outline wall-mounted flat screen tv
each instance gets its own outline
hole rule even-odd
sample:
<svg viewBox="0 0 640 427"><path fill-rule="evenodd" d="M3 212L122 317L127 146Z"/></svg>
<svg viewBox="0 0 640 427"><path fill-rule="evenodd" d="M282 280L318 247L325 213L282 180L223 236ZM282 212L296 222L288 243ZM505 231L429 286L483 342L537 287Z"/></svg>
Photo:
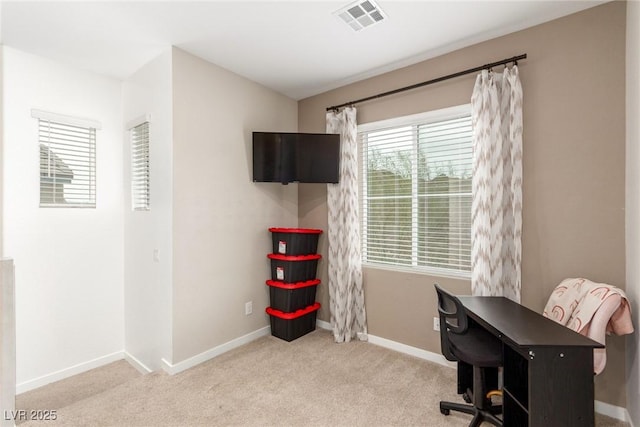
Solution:
<svg viewBox="0 0 640 427"><path fill-rule="evenodd" d="M340 135L336 134L253 132L253 182L278 182L284 184L291 182L310 183L337 183L339 179Z"/></svg>

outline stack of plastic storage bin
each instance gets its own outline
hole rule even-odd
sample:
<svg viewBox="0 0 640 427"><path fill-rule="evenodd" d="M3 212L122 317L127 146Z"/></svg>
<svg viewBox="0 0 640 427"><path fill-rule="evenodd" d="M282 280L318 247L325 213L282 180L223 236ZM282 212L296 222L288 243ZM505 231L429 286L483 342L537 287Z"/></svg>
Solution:
<svg viewBox="0 0 640 427"><path fill-rule="evenodd" d="M315 330L317 311L320 307L319 303L315 302L316 289L321 280L316 279L318 261L321 257L317 252L318 239L323 230L292 228L269 228L272 234L273 252L267 256L271 261L271 279L266 282L270 289L270 306L266 310L270 317L272 335L287 341L291 341Z"/></svg>

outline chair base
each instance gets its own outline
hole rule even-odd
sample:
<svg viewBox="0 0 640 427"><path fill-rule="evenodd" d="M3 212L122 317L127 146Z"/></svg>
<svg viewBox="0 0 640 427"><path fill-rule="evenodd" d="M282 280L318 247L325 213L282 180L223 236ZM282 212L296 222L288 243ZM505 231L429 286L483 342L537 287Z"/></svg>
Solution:
<svg viewBox="0 0 640 427"><path fill-rule="evenodd" d="M502 420L501 420L494 415L502 412L502 406L491 406L486 409L481 409L474 406L451 402L441 401L440 404L440 412L444 415L449 415L450 411L455 411L469 414L474 416L468 427L479 427L483 421L487 422L499 427L503 426Z"/></svg>

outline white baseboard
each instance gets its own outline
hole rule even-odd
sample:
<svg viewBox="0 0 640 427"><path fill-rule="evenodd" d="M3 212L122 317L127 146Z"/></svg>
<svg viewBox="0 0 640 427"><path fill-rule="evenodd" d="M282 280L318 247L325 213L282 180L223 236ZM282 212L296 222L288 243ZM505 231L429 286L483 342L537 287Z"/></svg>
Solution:
<svg viewBox="0 0 640 427"><path fill-rule="evenodd" d="M325 321L320 320L316 320L316 327L329 331L333 332L333 329L330 323ZM361 333L357 333L357 338L361 340ZM363 341L367 341L366 337Z"/></svg>
<svg viewBox="0 0 640 427"><path fill-rule="evenodd" d="M124 358L124 352L120 351L79 364L30 380L20 383L16 385L16 394L20 394L69 377L91 370L122 359Z"/></svg>
<svg viewBox="0 0 640 427"><path fill-rule="evenodd" d="M173 364L165 359L161 360L163 370L169 374L173 375L195 366L240 346L259 338L270 334L270 326L266 326L262 328L213 348L180 362Z"/></svg>
<svg viewBox="0 0 640 427"><path fill-rule="evenodd" d="M595 412L616 419L629 423L633 427L633 423L631 421L630 415L627 409L622 407L617 406L596 400L595 403Z"/></svg>
<svg viewBox="0 0 640 427"><path fill-rule="evenodd" d="M124 351L123 354L125 360L130 364L139 372L144 375L153 372L153 370L148 367L143 363L135 357L126 351Z"/></svg>
<svg viewBox="0 0 640 427"><path fill-rule="evenodd" d="M369 334L368 337L368 341L373 344L416 357L448 367L452 368L456 368L456 364L445 359L441 354L435 353L429 351L404 344Z"/></svg>
<svg viewBox="0 0 640 427"><path fill-rule="evenodd" d="M328 322L321 320L317 320L316 322L316 326L322 329L328 330L332 330L331 324Z"/></svg>

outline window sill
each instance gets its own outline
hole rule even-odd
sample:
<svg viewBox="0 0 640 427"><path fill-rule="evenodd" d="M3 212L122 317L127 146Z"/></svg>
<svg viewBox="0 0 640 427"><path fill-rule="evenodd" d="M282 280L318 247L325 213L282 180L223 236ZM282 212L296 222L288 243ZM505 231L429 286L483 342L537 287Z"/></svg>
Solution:
<svg viewBox="0 0 640 427"><path fill-rule="evenodd" d="M463 280L471 280L471 272L457 272L449 270L425 267L415 267L381 264L362 262L362 268L401 272L403 273L407 273L423 275L427 276L440 277Z"/></svg>

